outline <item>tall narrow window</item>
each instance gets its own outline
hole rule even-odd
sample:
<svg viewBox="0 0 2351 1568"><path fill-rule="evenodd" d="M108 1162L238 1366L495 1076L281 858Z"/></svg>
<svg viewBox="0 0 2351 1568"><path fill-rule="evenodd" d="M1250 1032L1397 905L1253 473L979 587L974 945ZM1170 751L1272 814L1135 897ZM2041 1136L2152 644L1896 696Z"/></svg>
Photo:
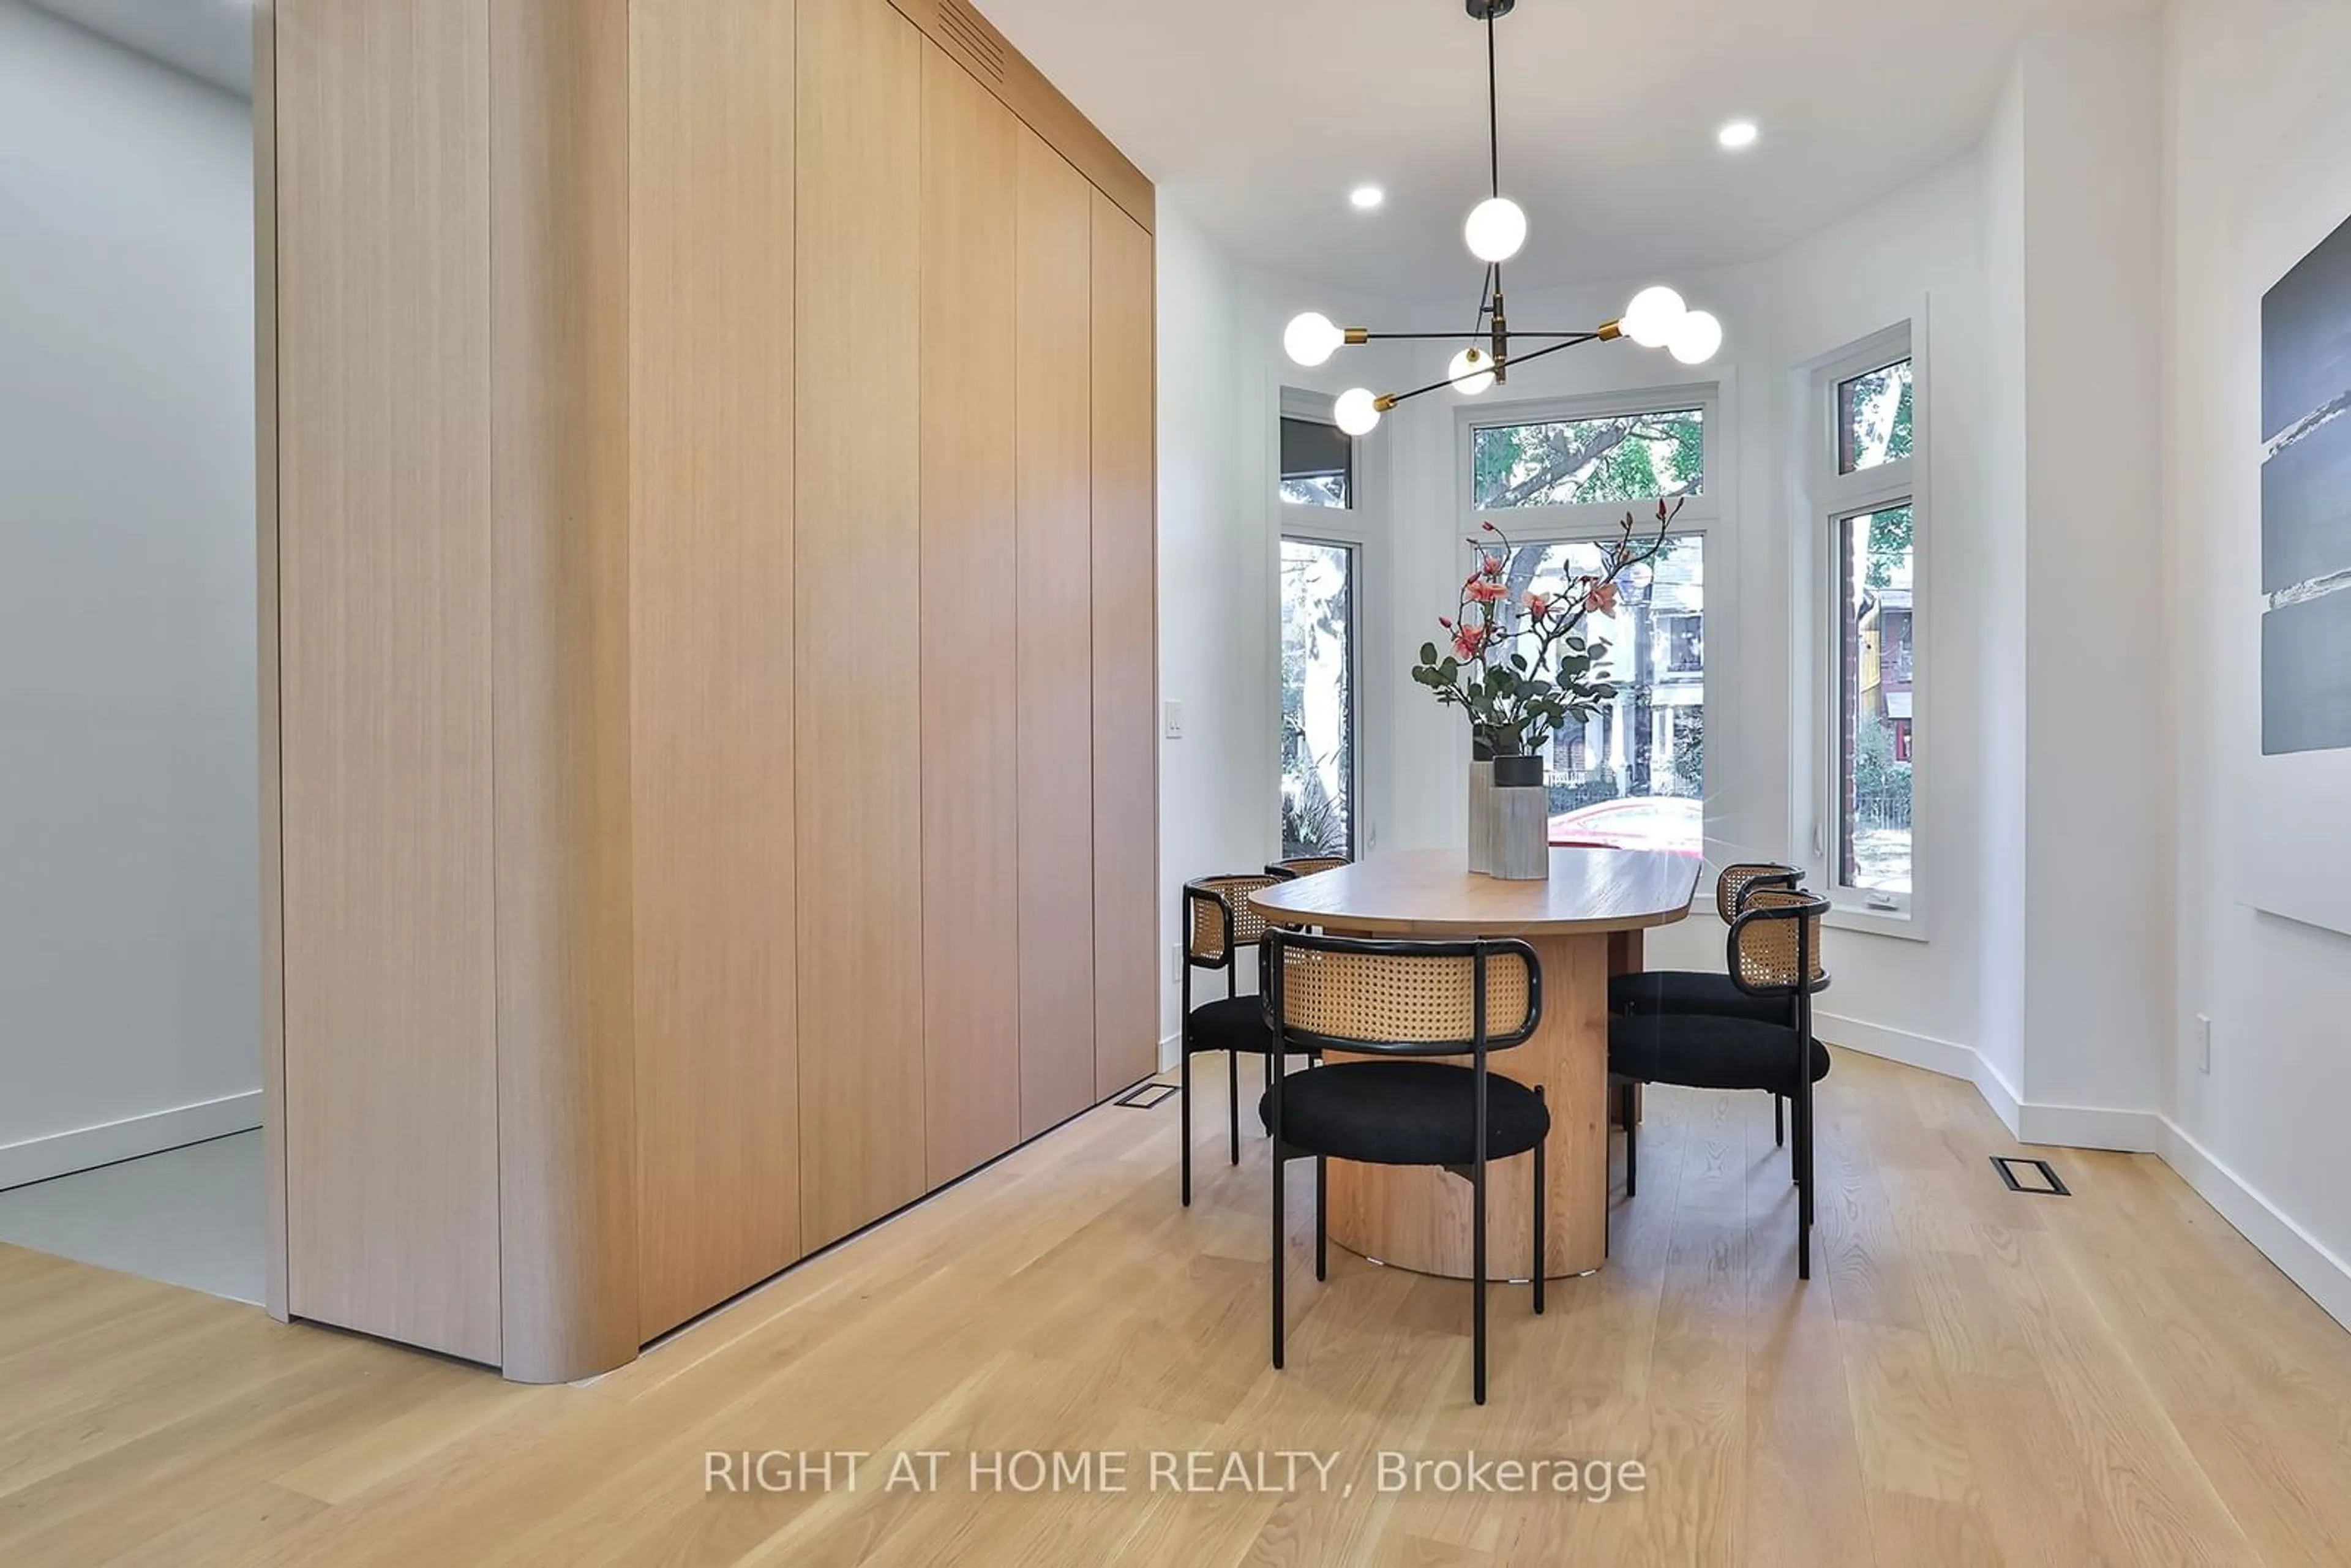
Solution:
<svg viewBox="0 0 2351 1568"><path fill-rule="evenodd" d="M1280 481L1280 497L1285 503L1345 510L1354 506L1354 440L1334 425L1313 419L1285 416L1279 422L1281 467Z"/></svg>
<svg viewBox="0 0 2351 1568"><path fill-rule="evenodd" d="M1914 507L1907 503L1838 520L1836 548L1839 569L1840 814L1837 883L1865 894L1903 895L1912 892L1912 745L1913 741Z"/></svg>
<svg viewBox="0 0 2351 1568"><path fill-rule="evenodd" d="M1284 537L1280 553L1280 778L1283 855L1356 854L1356 616L1358 550L1350 544Z"/></svg>
<svg viewBox="0 0 2351 1568"><path fill-rule="evenodd" d="M1848 910L1908 916L1916 886L1916 772L1919 731L1920 507L1917 460L1922 433L1917 414L1917 380L1907 328L1875 339L1817 372L1824 425L1817 448L1823 461L1813 482L1827 567L1823 585L1828 611L1826 711L1820 727L1826 753L1823 855L1834 898Z"/></svg>

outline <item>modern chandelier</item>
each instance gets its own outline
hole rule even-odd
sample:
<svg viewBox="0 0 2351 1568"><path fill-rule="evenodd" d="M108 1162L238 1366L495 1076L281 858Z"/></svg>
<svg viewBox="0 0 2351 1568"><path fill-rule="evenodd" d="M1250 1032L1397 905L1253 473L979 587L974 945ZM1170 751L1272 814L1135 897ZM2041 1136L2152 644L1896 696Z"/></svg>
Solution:
<svg viewBox="0 0 2351 1568"><path fill-rule="evenodd" d="M1689 309L1679 293L1662 285L1641 290L1620 319L1587 331L1542 331L1511 328L1506 319L1502 265L1517 256L1530 228L1525 211L1500 192L1495 23L1513 10L1517 0L1464 0L1468 15L1485 25L1489 74L1489 195L1471 209L1463 229L1468 249L1487 267L1481 300L1469 344L1452 356L1445 379L1401 393L1378 393L1359 386L1341 394L1334 404L1334 423L1352 436L1366 434L1398 403L1448 387L1473 397L1507 380L1511 368L1582 344L1626 339L1650 349L1665 348L1685 365L1704 364L1719 351L1724 336L1719 319L1706 311ZM1403 340L1458 340L1463 334L1435 332L1380 332L1359 327L1340 327L1321 312L1307 311L1290 321L1284 334L1284 350L1300 366L1320 367L1342 347ZM1525 351L1513 351L1514 338L1545 342L1546 346Z"/></svg>

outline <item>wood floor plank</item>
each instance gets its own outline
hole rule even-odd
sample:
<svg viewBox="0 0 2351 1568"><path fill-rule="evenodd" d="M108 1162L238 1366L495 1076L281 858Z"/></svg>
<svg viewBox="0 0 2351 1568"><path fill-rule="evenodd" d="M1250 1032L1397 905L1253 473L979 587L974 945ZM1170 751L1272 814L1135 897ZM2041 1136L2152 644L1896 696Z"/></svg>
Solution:
<svg viewBox="0 0 2351 1568"><path fill-rule="evenodd" d="M590 1385L533 1389L355 1336L270 1322L259 1311L0 1247L0 1562L32 1564L236 1563L240 1568L898 1563L1719 1564L1726 1568L1935 1564L2296 1564L2344 1561L2351 1528L2351 1340L2155 1161L2060 1150L2073 1199L2008 1194L1986 1160L2014 1146L1970 1087L1842 1051L1823 1092L1814 1279L1794 1279L1794 1192L1764 1098L1656 1091L1646 1099L1638 1197L1614 1196L1609 1267L1552 1285L1540 1319L1523 1284L1491 1287L1490 1402L1469 1401L1469 1287L1376 1266L1334 1248L1328 1281L1312 1278L1311 1166L1289 1168L1288 1368L1269 1365L1267 1143L1249 1131L1238 1167L1225 1164L1219 1064L1201 1061L1194 1207L1176 1204L1176 1113L1102 1107L893 1221L815 1259ZM938 1491L885 1491L871 1469L859 1490L706 1494L706 1451L824 1448L946 1451ZM1642 1463L1646 1484L1608 1500L1376 1486L1380 1449L1424 1459L1482 1455ZM1336 1491L1154 1491L1143 1480L1150 1449L1334 1453ZM1134 1487L1022 1494L972 1484L969 1454L1019 1449L1130 1454Z"/></svg>

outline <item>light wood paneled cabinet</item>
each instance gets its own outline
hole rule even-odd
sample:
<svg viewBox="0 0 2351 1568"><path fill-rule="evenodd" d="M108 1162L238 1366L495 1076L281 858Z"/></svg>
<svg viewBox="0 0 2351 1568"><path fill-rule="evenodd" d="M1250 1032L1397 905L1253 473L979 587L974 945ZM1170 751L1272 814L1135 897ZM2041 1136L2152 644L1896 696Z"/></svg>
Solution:
<svg viewBox="0 0 2351 1568"><path fill-rule="evenodd" d="M271 0L256 8L266 986L274 1310L429 1346L538 1381L577 1377L1145 1076L1156 1063L1153 197L1149 183L960 0Z"/></svg>
<svg viewBox="0 0 2351 1568"><path fill-rule="evenodd" d="M640 98L669 109L631 117L632 617L628 651L632 706L639 1340L649 1339L802 1256L798 993L794 622L794 181L797 121L789 82L797 53L794 7L770 0L632 0L632 82Z"/></svg>
<svg viewBox="0 0 2351 1568"><path fill-rule="evenodd" d="M1106 1098L1156 1069L1156 690L1154 268L1151 236L1098 191L1092 198L1091 596L1092 647L1095 1030L1095 1095Z"/></svg>
<svg viewBox="0 0 2351 1568"><path fill-rule="evenodd" d="M1094 884L1092 537L1091 186L1043 140L1024 131L1018 158L1017 392L1018 734L1020 831L1019 886L1021 1132L1032 1136L1085 1108L1094 1098L1095 977L1092 958Z"/></svg>
<svg viewBox="0 0 2351 1568"><path fill-rule="evenodd" d="M922 463L909 449L924 364L921 340L923 37L895 11L872 0L799 0L795 549L798 777L800 1137L803 1244L822 1247L925 1191L921 678L919 655Z"/></svg>
<svg viewBox="0 0 2351 1568"><path fill-rule="evenodd" d="M923 61L920 640L925 1137L929 1186L954 1180L1020 1140L1019 889L1020 851L1017 632L1015 339L1016 205L1020 126L1011 112L940 47L925 42Z"/></svg>

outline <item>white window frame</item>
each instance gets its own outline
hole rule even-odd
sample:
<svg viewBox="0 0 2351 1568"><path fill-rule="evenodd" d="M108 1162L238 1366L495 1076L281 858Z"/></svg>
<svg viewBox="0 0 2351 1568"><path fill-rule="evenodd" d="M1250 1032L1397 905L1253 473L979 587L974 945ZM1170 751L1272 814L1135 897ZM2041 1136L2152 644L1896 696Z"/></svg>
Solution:
<svg viewBox="0 0 2351 1568"><path fill-rule="evenodd" d="M1708 592L1708 645L1728 649L1731 616L1721 612L1729 596L1717 579L1729 570L1732 551L1719 548L1726 535L1726 492L1731 487L1733 465L1723 416L1729 391L1727 382L1711 382L1510 402L1468 402L1457 409L1457 482L1460 543L1456 549L1464 573L1472 569L1477 549L1468 542L1488 518L1508 531L1515 545L1540 545L1605 542L1619 538L1626 510L1646 524L1654 520L1640 500L1489 508L1475 506L1475 433L1481 428L1568 422L1700 410L1705 428L1702 490L1687 496L1673 527L1674 538L1696 538L1701 549L1701 570ZM1700 848L1710 861L1715 854L1714 801L1727 748L1715 705L1725 702L1716 660L1709 656L1703 673L1708 712L1701 808L1705 823ZM1708 885L1693 897L1694 909L1713 897Z"/></svg>
<svg viewBox="0 0 2351 1568"><path fill-rule="evenodd" d="M1805 367L1809 388L1802 488L1809 521L1815 682L1813 721L1814 766L1810 845L1813 882L1832 901L1831 925L1917 941L1928 939L1922 899L1930 893L1928 825L1930 819L1928 782L1935 736L1931 715L1930 460L1931 434L1930 385L1923 311ZM1912 781L1910 892L1901 894L1858 889L1839 881L1843 805L1843 568L1837 542L1845 521L1905 503L1912 508ZM1845 382L1908 359L1913 370L1913 455L1850 474L1841 473L1839 390Z"/></svg>
<svg viewBox="0 0 2351 1568"><path fill-rule="evenodd" d="M1353 624L1351 648L1353 715L1351 720L1351 841L1357 859L1372 853L1378 846L1377 802L1381 793L1372 778L1376 737L1384 731L1384 687L1368 684L1367 653L1384 634L1380 539L1387 503L1385 424L1367 435L1354 437L1349 507L1343 508L1288 502L1280 495L1280 420L1302 418L1331 424L1335 394L1277 383L1269 434L1270 528L1268 541L1271 712L1270 796L1271 843L1277 855L1281 848L1280 704L1280 699L1281 645L1280 553L1283 539L1349 548L1353 553Z"/></svg>
<svg viewBox="0 0 2351 1568"><path fill-rule="evenodd" d="M1467 402L1457 411L1458 466L1456 489L1467 537L1489 517L1517 538L1543 542L1587 540L1615 535L1628 508L1637 510L1639 504L1621 501L1482 509L1475 506L1475 434L1478 429L1665 413L1698 409L1705 426L1703 489L1687 498L1677 530L1698 531L1717 526L1722 517L1725 456L1720 440L1722 389L1716 383L1693 384L1505 403Z"/></svg>

